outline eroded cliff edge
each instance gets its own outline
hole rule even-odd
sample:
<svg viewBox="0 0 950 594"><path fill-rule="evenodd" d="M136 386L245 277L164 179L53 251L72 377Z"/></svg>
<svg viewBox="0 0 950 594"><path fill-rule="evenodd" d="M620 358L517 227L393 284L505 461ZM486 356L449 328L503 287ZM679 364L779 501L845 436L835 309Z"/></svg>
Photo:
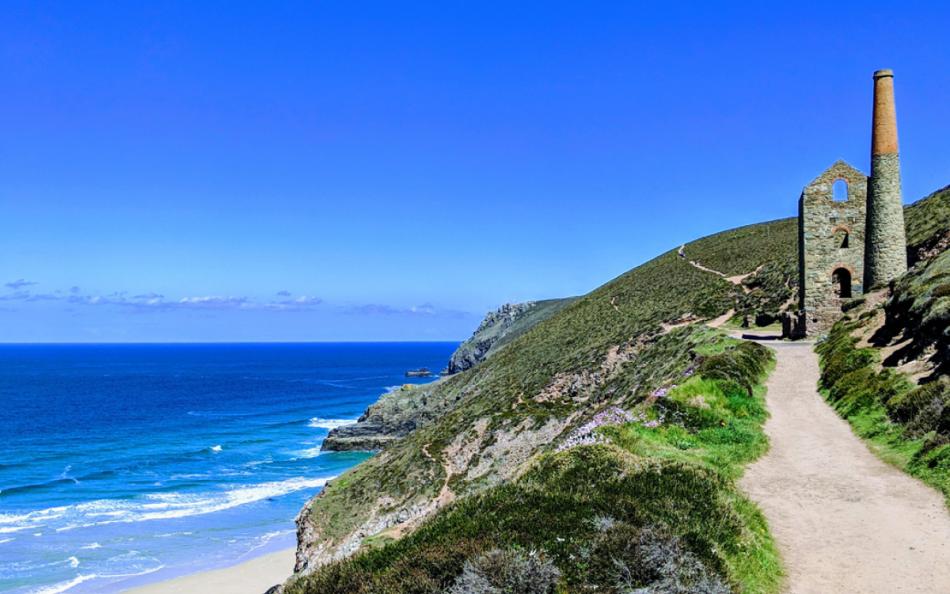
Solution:
<svg viewBox="0 0 950 594"><path fill-rule="evenodd" d="M445 397L449 393L438 389L438 380L431 384L418 385L408 384L382 395L379 400L368 408L355 424L338 427L331 431L322 446L323 451L381 450L387 445L436 418L451 407L459 397ZM452 355L443 374L455 374L472 368L539 323L549 318L577 299L563 298L504 305L488 313L470 338L461 344Z"/></svg>
<svg viewBox="0 0 950 594"><path fill-rule="evenodd" d="M737 431L728 417L711 418L717 399L745 416L753 405L748 385L712 399L716 388L702 381L739 380L747 366L739 356L731 363L718 357L724 349L742 353L703 331L700 323L735 311L735 318L786 302L786 294L794 294L797 247L794 220L788 219L724 232L686 245L686 252L712 272L695 267L671 251L615 279L533 327L475 367L391 399L401 407L434 406L439 410L400 439L391 440L378 455L334 481L299 514L297 575L290 583L290 592L362 591L356 586L410 575L416 561L432 568L469 557L499 525L497 510L508 503L522 505L506 516L511 523L546 508L551 497L583 495L586 506L612 492L637 493L634 521L657 488L663 491L662 503L675 494L687 495L711 488L704 496L656 508L677 517L655 519L673 532L701 525L700 518L733 518L745 509L726 482L678 461L707 437L719 448L733 442L717 442L720 432L748 437L750 449L758 446L753 432ZM740 568L762 565L744 557L749 549L767 553L763 526L753 517L738 517L734 533L743 537L724 548L716 534L708 543L670 558L704 555L715 578L748 583ZM948 195L942 193L907 209L909 249L942 252L947 243L934 234L947 229ZM625 411L650 411L654 415L609 435L611 446L552 453L613 406ZM544 532L564 518L554 515L525 526L518 534L550 536L551 550L560 550L574 542L561 532ZM649 525L626 533L623 540L653 547ZM613 535L615 518L596 516L586 519ZM672 440L667 458L651 455L663 435ZM457 540L456 557L445 557L445 534ZM760 290L769 303L750 304L750 295ZM355 562L331 564L359 550ZM618 492L614 485L645 473ZM696 543L701 534L691 532L683 542ZM705 509L711 502L727 504L723 509ZM741 285L728 281L733 275L745 278ZM561 501L551 509L574 509ZM671 384L681 382L689 388L669 389ZM618 510L606 502L598 510ZM667 433L652 431L656 421ZM694 369L698 378L684 381ZM749 534L761 540L747 543Z"/></svg>
<svg viewBox="0 0 950 594"><path fill-rule="evenodd" d="M471 337L461 344L450 358L445 373L452 374L464 371L476 365L535 325L547 319L577 299L572 297L503 305L497 309L488 313Z"/></svg>

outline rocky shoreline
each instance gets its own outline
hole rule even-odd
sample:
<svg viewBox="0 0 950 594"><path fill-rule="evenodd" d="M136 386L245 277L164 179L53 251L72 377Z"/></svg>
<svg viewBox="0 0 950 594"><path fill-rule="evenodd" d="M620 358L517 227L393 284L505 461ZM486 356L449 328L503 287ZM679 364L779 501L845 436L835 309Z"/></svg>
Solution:
<svg viewBox="0 0 950 594"><path fill-rule="evenodd" d="M432 387L441 380L437 380L428 384L407 384L384 394L361 415L356 423L335 428L331 430L321 447L321 451L378 451L434 418L443 408L430 398Z"/></svg>

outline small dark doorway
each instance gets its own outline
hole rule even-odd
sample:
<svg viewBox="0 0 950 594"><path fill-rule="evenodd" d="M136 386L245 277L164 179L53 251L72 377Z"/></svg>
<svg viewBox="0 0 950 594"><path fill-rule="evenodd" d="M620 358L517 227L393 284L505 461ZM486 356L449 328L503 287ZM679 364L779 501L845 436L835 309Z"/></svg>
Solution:
<svg viewBox="0 0 950 594"><path fill-rule="evenodd" d="M836 296L840 298L852 298L852 279L850 271L844 268L837 268L832 274L832 285Z"/></svg>

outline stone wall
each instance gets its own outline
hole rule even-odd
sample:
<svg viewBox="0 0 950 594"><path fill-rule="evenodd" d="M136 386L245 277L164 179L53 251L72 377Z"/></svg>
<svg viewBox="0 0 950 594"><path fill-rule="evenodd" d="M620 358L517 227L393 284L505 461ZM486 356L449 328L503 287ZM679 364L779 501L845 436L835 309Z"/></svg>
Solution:
<svg viewBox="0 0 950 594"><path fill-rule="evenodd" d="M824 333L842 314L842 305L863 293L865 233L868 177L843 161L838 161L803 189L799 203L799 245L800 305L804 331L809 337ZM848 191L847 200L834 201L833 186L837 180L843 180L847 185ZM838 281L848 276L850 280L843 289Z"/></svg>
<svg viewBox="0 0 950 594"><path fill-rule="evenodd" d="M902 275L907 269L907 256L899 162L899 154L872 155L872 176L869 180L870 197L868 204L866 254L867 282L868 288L875 286L886 286L888 282Z"/></svg>

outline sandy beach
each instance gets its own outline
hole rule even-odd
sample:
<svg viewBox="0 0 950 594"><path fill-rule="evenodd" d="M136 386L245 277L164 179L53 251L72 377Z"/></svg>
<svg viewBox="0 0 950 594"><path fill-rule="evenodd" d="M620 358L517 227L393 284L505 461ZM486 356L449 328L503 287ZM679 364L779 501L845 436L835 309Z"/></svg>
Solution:
<svg viewBox="0 0 950 594"><path fill-rule="evenodd" d="M202 572L127 590L127 594L175 594L198 593L233 594L263 594L267 589L284 581L289 577L293 570L295 549L290 548L258 557L243 563L226 568Z"/></svg>

